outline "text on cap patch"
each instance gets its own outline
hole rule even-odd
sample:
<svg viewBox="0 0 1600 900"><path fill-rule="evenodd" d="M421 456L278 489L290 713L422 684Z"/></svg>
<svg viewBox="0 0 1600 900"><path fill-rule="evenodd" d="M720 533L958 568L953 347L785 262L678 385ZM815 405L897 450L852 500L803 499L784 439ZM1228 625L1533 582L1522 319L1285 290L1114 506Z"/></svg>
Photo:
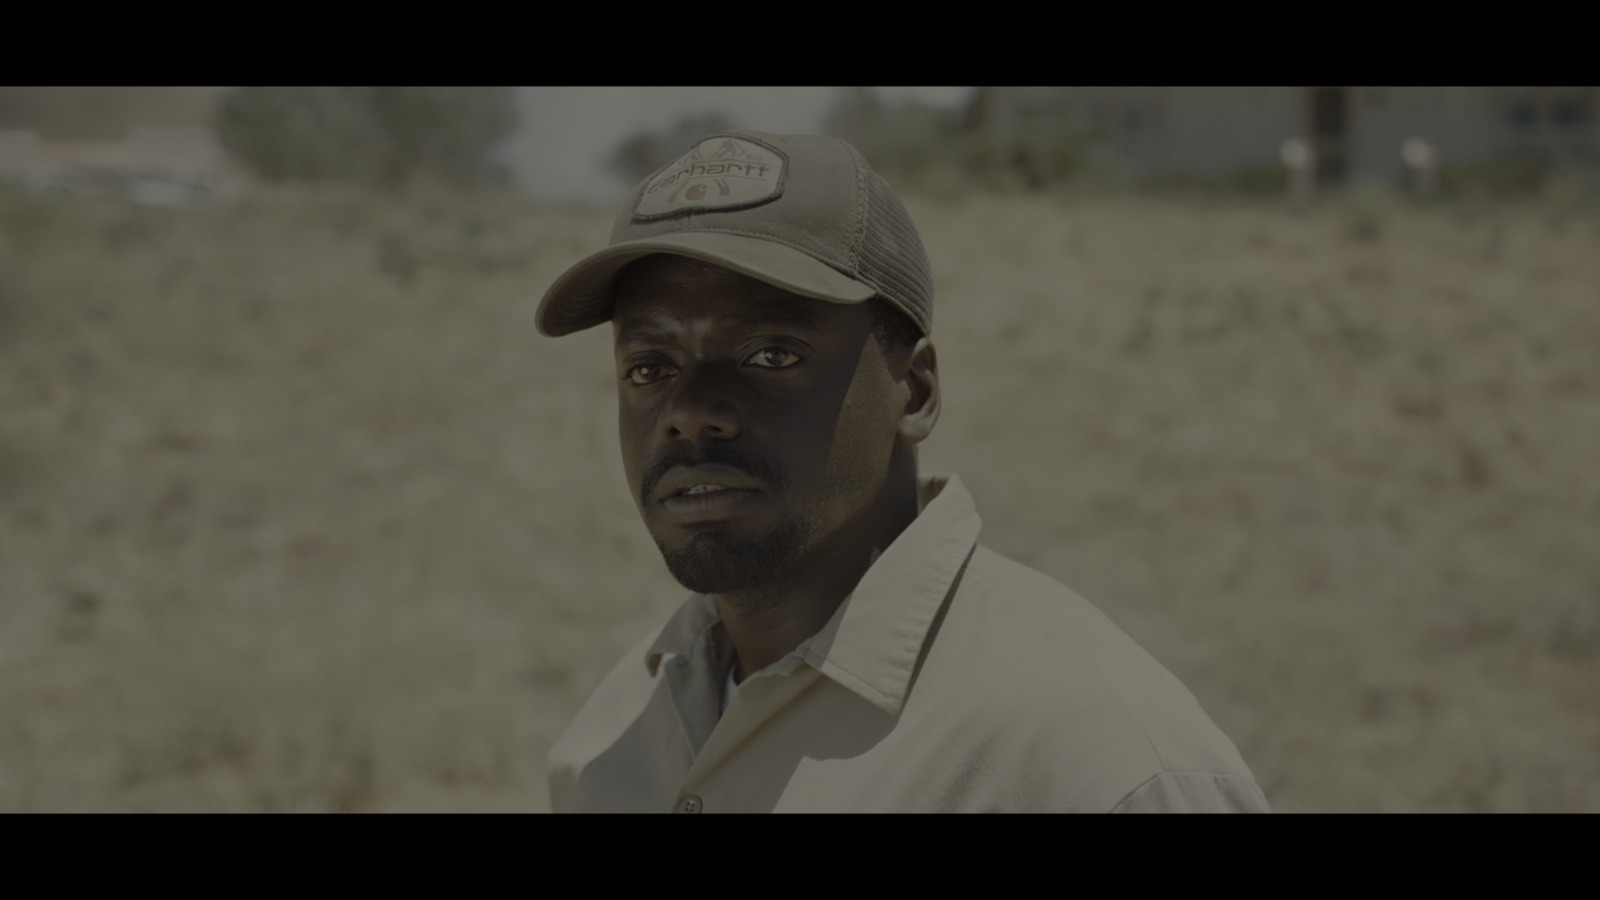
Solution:
<svg viewBox="0 0 1600 900"><path fill-rule="evenodd" d="M775 148L748 138L717 135L701 141L671 165L655 175L644 189L633 216L636 222L698 212L729 211L748 208L772 201L781 195L788 162L787 157Z"/></svg>

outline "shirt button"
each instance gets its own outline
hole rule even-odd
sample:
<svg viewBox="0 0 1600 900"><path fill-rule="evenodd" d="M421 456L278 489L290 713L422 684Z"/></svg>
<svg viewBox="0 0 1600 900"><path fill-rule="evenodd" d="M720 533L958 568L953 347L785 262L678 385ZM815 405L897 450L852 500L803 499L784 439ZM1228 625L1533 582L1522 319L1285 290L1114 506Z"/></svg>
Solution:
<svg viewBox="0 0 1600 900"><path fill-rule="evenodd" d="M683 798L678 805L678 812L682 813L693 814L701 812L703 804L701 798L695 795L690 795Z"/></svg>

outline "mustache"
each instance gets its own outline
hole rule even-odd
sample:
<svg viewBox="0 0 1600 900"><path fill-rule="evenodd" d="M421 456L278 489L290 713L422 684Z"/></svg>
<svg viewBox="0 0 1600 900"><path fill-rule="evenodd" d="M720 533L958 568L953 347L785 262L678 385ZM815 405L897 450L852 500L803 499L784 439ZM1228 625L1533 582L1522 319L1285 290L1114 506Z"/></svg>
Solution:
<svg viewBox="0 0 1600 900"><path fill-rule="evenodd" d="M788 480L771 464L762 458L737 451L724 445L711 445L695 448L677 445L668 449L641 478L640 497L641 504L647 504L659 482L671 469L680 466L692 466L704 463L717 463L738 469L764 484L770 491L779 492L788 487Z"/></svg>

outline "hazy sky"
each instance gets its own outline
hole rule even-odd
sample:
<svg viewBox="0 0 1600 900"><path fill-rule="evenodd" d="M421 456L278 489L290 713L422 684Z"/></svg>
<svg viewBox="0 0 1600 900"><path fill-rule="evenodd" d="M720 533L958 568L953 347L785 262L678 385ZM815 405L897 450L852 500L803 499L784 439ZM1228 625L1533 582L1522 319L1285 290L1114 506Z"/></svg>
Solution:
<svg viewBox="0 0 1600 900"><path fill-rule="evenodd" d="M523 89L524 131L507 149L523 186L533 198L543 203L610 206L621 202L631 187L605 168L605 158L627 137L641 130L664 130L685 115L719 112L740 128L783 133L818 131L824 113L840 93L837 87L658 87L529 87ZM911 99L937 104L956 104L969 98L971 87L885 87L875 89L887 101Z"/></svg>

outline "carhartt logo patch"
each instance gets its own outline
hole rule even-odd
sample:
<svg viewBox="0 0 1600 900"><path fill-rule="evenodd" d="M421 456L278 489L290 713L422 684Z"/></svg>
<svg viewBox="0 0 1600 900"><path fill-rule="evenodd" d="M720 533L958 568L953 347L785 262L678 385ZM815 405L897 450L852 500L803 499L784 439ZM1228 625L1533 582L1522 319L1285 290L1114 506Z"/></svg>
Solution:
<svg viewBox="0 0 1600 900"><path fill-rule="evenodd" d="M654 178L646 187L633 215L636 220L656 219L692 212L728 211L746 208L769 202L781 195L787 164L787 158L774 148L747 138L720 136L705 139Z"/></svg>

